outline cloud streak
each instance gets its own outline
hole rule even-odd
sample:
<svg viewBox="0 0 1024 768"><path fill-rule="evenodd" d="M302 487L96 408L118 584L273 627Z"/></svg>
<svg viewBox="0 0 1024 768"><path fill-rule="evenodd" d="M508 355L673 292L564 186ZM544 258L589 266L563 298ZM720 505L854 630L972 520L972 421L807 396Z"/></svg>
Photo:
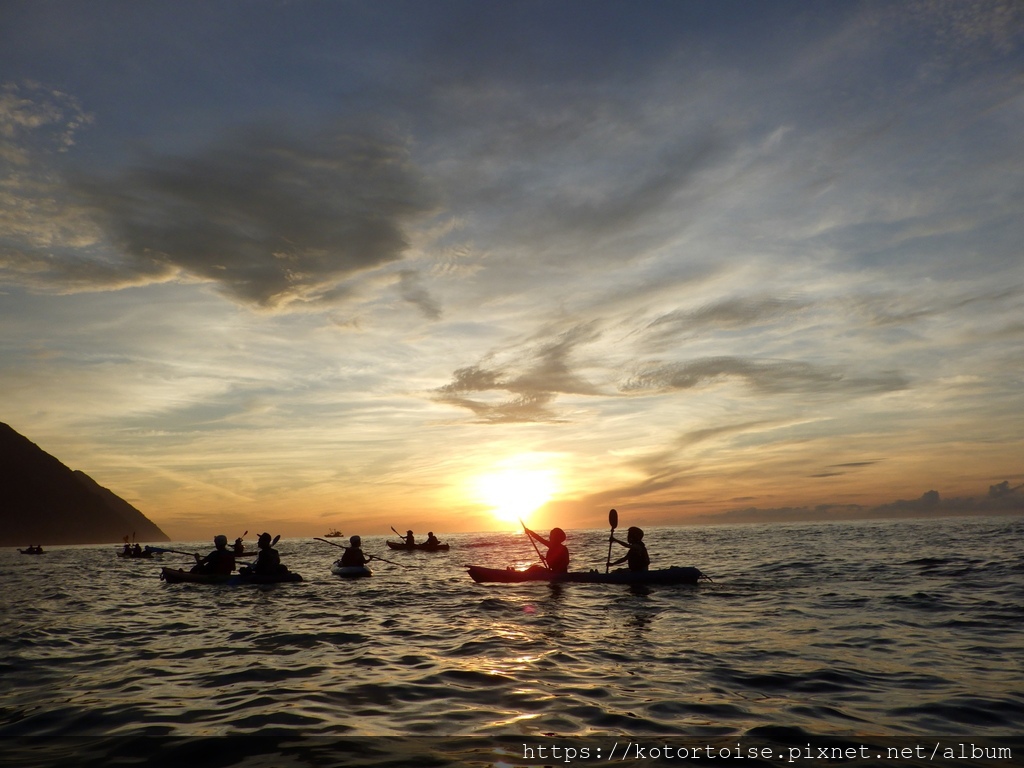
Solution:
<svg viewBox="0 0 1024 768"><path fill-rule="evenodd" d="M789 394L862 395L898 391L908 388L909 382L904 376L895 371L869 375L850 375L839 366L820 366L800 361L745 359L727 356L722 356L675 363L647 363L621 386L626 393L636 393L695 389L734 380L740 381L757 393L774 395Z"/></svg>

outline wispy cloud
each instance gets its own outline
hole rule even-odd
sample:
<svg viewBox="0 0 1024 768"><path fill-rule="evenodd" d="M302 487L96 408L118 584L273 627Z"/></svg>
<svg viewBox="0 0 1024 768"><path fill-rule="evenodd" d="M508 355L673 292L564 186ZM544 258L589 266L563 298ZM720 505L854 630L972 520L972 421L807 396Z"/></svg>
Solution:
<svg viewBox="0 0 1024 768"><path fill-rule="evenodd" d="M574 372L569 361L575 349L600 337L600 331L595 323L587 323L549 337L545 334L535 335L524 350L515 350L516 357L507 363L491 367L472 366L455 370L452 381L437 390L436 398L439 402L469 409L483 421L493 423L555 421L560 419L549 406L559 394L597 395L599 389ZM490 392L508 392L512 397L497 403L490 403L471 396Z"/></svg>
<svg viewBox="0 0 1024 768"><path fill-rule="evenodd" d="M800 361L745 359L725 356L674 363L647 363L622 385L623 392L636 392L692 389L730 380L739 380L755 391L764 394L866 394L902 390L909 386L908 379L896 372L886 372L870 375L857 374L851 375L838 366L820 366Z"/></svg>

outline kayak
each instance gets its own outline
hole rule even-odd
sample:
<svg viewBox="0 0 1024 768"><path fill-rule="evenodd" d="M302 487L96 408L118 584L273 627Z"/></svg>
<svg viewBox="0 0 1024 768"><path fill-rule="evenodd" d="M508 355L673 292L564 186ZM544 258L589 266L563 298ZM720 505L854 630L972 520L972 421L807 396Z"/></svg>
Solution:
<svg viewBox="0 0 1024 768"><path fill-rule="evenodd" d="M303 581L301 575L291 572L273 575L260 575L251 573L219 574L194 573L180 569L165 567L161 569L161 579L169 583L220 584L227 585L270 584Z"/></svg>
<svg viewBox="0 0 1024 768"><path fill-rule="evenodd" d="M341 566L340 561L336 561L331 567L332 574L346 578L359 578L372 576L372 571L365 566Z"/></svg>
<svg viewBox="0 0 1024 768"><path fill-rule="evenodd" d="M450 545L446 543L441 544L431 545L424 543L419 543L411 545L404 542L398 542L386 541L387 546L391 549L395 550L410 551L425 551L429 552L446 551L450 550Z"/></svg>
<svg viewBox="0 0 1024 768"><path fill-rule="evenodd" d="M21 554L30 555L38 555L45 554L45 550L43 551L38 551L31 549L20 549L18 550Z"/></svg>
<svg viewBox="0 0 1024 768"><path fill-rule="evenodd" d="M538 581L558 583L654 584L695 584L702 580L711 580L695 567L672 567L664 569L644 571L615 570L609 573L603 573L596 570L571 572L557 574L542 568L535 568L524 570L490 568L479 566L467 566L469 574L477 583L518 583Z"/></svg>

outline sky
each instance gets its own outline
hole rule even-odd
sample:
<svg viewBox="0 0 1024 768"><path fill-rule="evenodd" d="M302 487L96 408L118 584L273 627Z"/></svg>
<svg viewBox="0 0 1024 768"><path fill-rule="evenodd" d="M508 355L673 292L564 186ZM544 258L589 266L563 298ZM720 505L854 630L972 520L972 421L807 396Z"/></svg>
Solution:
<svg viewBox="0 0 1024 768"><path fill-rule="evenodd" d="M519 526L602 529L613 506L623 526L833 517L985 500L1024 507L1024 6L1018 2L614 2L609 0L380 2L2 1L0 9L0 420L136 506L175 540L249 529L293 534L487 531Z"/></svg>

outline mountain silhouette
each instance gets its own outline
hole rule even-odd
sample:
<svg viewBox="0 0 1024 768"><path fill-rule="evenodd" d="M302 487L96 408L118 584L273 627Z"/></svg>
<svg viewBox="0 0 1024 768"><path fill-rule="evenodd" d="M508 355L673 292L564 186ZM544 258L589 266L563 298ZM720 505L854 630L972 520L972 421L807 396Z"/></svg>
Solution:
<svg viewBox="0 0 1024 768"><path fill-rule="evenodd" d="M140 542L169 541L169 537L137 509L81 471L72 470L6 424L0 422L0 546L112 543L121 543L126 535L133 536Z"/></svg>

